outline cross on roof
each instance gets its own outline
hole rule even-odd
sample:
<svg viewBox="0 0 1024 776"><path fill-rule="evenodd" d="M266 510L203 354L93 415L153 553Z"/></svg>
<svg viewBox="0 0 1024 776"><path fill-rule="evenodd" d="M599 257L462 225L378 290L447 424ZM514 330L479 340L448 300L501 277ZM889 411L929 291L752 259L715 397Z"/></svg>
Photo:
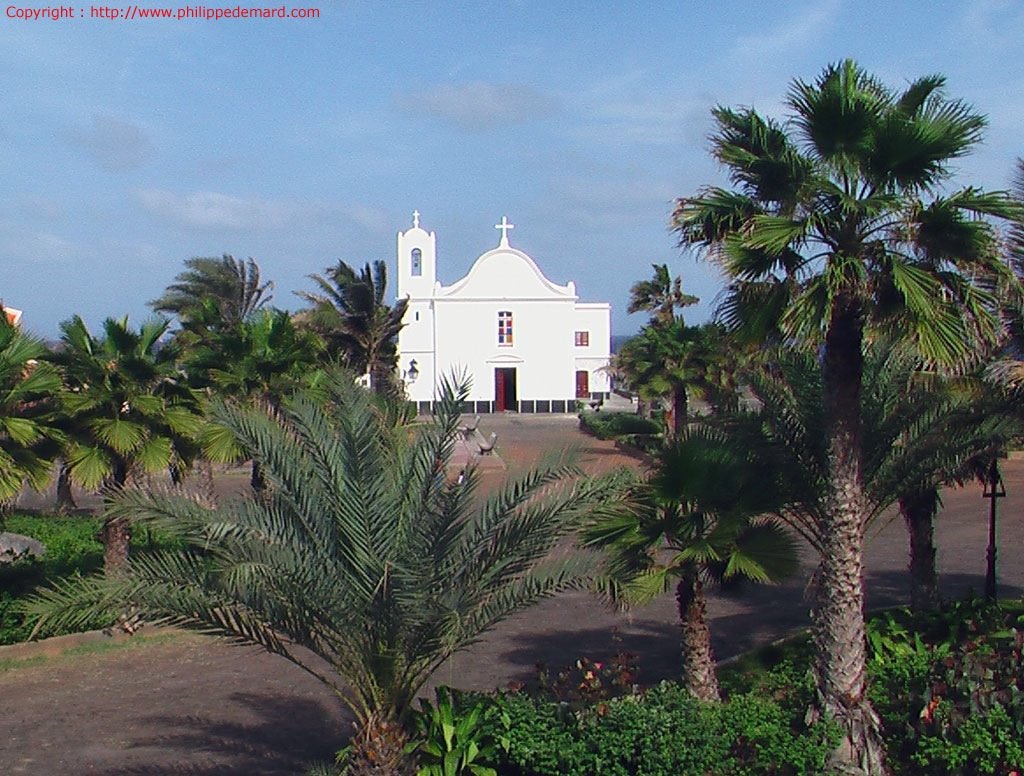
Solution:
<svg viewBox="0 0 1024 776"><path fill-rule="evenodd" d="M412 215L413 217L413 228L419 228L419 222L420 214L418 210L414 210Z"/></svg>
<svg viewBox="0 0 1024 776"><path fill-rule="evenodd" d="M509 223L506 216L502 215L501 223L494 227L502 232L499 247L508 247L509 244L508 239L508 230L513 229L514 225Z"/></svg>

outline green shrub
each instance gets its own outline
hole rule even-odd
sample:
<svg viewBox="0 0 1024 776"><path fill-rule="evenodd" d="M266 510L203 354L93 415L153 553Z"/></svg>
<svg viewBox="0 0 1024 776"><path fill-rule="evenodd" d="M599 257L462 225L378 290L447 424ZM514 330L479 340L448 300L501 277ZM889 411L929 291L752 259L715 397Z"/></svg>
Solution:
<svg viewBox="0 0 1024 776"><path fill-rule="evenodd" d="M446 686L436 689L436 703L421 699L419 709L413 712L411 724L415 732L413 740L405 749L408 754L416 753L418 762L417 776L497 776L493 766L497 762L499 750L507 749L510 720L491 697L472 693L461 693Z"/></svg>
<svg viewBox="0 0 1024 776"><path fill-rule="evenodd" d="M929 725L933 729L920 737L909 759L921 772L941 776L979 776L1018 773L1024 768L1024 749L1019 712L1012 717L1004 706L996 705L989 709L960 719L955 705L947 701L940 701L931 713Z"/></svg>
<svg viewBox="0 0 1024 776"><path fill-rule="evenodd" d="M888 754L896 772L921 772L943 776L975 776L1024 772L1024 633L1017 631L1024 623L1019 606L1003 607L980 601L958 602L936 614L914 617L902 609L877 615L869 626L871 699L882 719Z"/></svg>
<svg viewBox="0 0 1024 776"><path fill-rule="evenodd" d="M754 651L719 669L720 688L726 697L749 694L770 699L794 717L801 717L814 702L816 691L815 683L811 669L813 658L813 646L809 635L800 635L779 644L770 645Z"/></svg>
<svg viewBox="0 0 1024 776"><path fill-rule="evenodd" d="M661 427L658 423L645 419L634 413L597 412L586 412L580 414L580 428L601 439L612 439L629 434L637 434L644 435L661 433Z"/></svg>
<svg viewBox="0 0 1024 776"><path fill-rule="evenodd" d="M807 728L800 717L794 717L771 699L741 694L720 705L699 702L678 684L664 683L643 694L610 699L574 713L566 703L554 703L519 694L500 696L497 700L509 722L507 733L509 747L497 772L511 776L588 776L595 773L610 776L673 776L696 773L701 776L793 776L820 772L835 740L831 727L823 725Z"/></svg>

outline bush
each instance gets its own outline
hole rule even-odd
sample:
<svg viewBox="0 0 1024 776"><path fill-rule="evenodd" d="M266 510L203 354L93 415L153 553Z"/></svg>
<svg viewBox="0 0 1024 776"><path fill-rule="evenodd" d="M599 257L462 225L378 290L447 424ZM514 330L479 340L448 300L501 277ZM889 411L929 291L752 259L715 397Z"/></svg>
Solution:
<svg viewBox="0 0 1024 776"><path fill-rule="evenodd" d="M612 439L629 434L647 435L660 433L662 429L659 424L641 417L633 413L593 412L586 412L579 415L581 429L601 439Z"/></svg>
<svg viewBox="0 0 1024 776"><path fill-rule="evenodd" d="M924 772L946 776L1024 772L1024 657L1024 635L1018 630L1024 623L1020 605L1004 606L971 600L950 605L941 612L914 617L904 609L878 614L869 624L871 699L882 719L888 754L896 772Z"/></svg>
<svg viewBox="0 0 1024 776"><path fill-rule="evenodd" d="M573 713L568 704L545 701L522 694L500 696L495 699L509 723L507 729L508 746L497 772L511 776L588 776L595 773L610 776L675 776L679 774L700 774L704 776L793 776L820 772L835 740L830 726L805 727L801 717L794 717L772 700L743 694L721 704L701 703L678 684L664 683L640 695L615 698Z"/></svg>
<svg viewBox="0 0 1024 776"><path fill-rule="evenodd" d="M18 599L48 580L92 572L103 566L103 546L97 537L103 522L101 517L85 516L37 516L17 513L4 518L4 530L33 537L41 541L46 546L46 553L40 558L25 558L12 564L0 566L0 645L21 642L29 637L31 628L16 610ZM143 550L170 546L170 542L145 530L138 530L133 537L133 547ZM107 626L108 622L97 621L92 627L99 628Z"/></svg>

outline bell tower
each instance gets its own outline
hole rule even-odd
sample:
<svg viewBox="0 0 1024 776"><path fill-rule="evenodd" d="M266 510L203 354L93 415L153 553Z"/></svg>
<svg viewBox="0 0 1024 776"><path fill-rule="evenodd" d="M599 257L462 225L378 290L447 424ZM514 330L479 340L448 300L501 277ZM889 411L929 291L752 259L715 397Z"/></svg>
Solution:
<svg viewBox="0 0 1024 776"><path fill-rule="evenodd" d="M436 371L436 357L433 295L436 283L436 238L433 232L428 232L420 227L420 214L415 210L412 215L412 228L397 233L397 261L398 271L397 298L409 300L402 327L398 335L399 369L404 381L407 398L420 404L420 410L424 411L423 403L435 399Z"/></svg>
<svg viewBox="0 0 1024 776"><path fill-rule="evenodd" d="M397 297L402 298L408 296L411 300L431 298L436 279L436 233L426 231L420 227L420 212L414 211L412 217L412 227L404 232L399 232L397 236L397 254L398 278Z"/></svg>

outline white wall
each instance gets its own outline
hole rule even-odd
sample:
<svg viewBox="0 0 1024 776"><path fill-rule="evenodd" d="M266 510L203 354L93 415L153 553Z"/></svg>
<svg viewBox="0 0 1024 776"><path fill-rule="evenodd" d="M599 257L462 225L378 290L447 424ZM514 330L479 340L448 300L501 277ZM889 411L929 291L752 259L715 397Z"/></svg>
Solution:
<svg viewBox="0 0 1024 776"><path fill-rule="evenodd" d="M435 305L439 373L443 374L454 369L468 369L473 379L472 400L494 401L494 369L500 367L516 367L517 399L568 399L574 395L573 348L573 303L571 299L547 301L504 301L496 300L462 301L439 299ZM510 310L513 315L513 345L504 346L498 344L498 311Z"/></svg>
<svg viewBox="0 0 1024 776"><path fill-rule="evenodd" d="M590 343L586 346L574 347L575 369L589 371L589 392L610 392L610 377L604 368L610 363L610 303L580 303L575 306L574 323L574 331L588 331Z"/></svg>

